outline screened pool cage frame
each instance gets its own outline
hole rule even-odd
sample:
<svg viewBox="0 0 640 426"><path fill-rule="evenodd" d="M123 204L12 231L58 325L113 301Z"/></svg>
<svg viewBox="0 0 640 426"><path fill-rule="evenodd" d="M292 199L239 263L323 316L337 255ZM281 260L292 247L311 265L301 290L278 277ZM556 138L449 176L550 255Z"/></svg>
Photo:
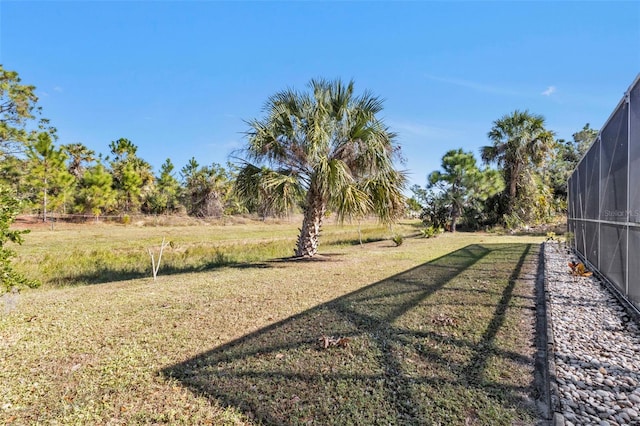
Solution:
<svg viewBox="0 0 640 426"><path fill-rule="evenodd" d="M619 297L638 313L640 313L640 73L634 81L600 131L596 139L579 162L568 181L568 218L569 242L581 260L611 285Z"/></svg>

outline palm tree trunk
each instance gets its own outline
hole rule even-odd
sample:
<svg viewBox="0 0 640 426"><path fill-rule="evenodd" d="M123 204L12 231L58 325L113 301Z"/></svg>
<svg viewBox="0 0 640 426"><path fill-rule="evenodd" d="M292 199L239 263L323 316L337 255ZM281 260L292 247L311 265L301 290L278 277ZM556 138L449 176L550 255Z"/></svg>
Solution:
<svg viewBox="0 0 640 426"><path fill-rule="evenodd" d="M520 171L521 168L519 164L514 164L511 168L511 174L509 177L509 198L507 206L507 214L511 214L515 210L514 208L516 201L517 191L517 187Z"/></svg>
<svg viewBox="0 0 640 426"><path fill-rule="evenodd" d="M318 190L312 185L307 194L307 206L304 212L304 217L303 222L297 242L297 246L295 252L295 257L312 257L317 254L318 249L320 232L323 220L326 210L326 202Z"/></svg>

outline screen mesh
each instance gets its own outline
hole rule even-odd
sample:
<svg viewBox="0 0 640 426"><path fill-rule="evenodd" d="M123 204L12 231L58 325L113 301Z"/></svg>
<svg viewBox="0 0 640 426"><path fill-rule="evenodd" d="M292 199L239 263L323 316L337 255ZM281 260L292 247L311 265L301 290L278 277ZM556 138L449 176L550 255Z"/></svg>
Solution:
<svg viewBox="0 0 640 426"><path fill-rule="evenodd" d="M573 247L620 291L630 302L640 309L640 229L640 74L600 132L597 139L575 169L568 181L568 229L574 235Z"/></svg>
<svg viewBox="0 0 640 426"><path fill-rule="evenodd" d="M629 180L630 184L629 191L629 197L630 201L629 210L629 222L640 223L640 84L637 84L630 92L630 127L629 142L630 146L629 173Z"/></svg>
<svg viewBox="0 0 640 426"><path fill-rule="evenodd" d="M624 293L626 290L626 284L625 280L626 274L626 231L624 226L607 224L601 224L600 231L600 258L601 262L597 269L603 274Z"/></svg>
<svg viewBox="0 0 640 426"><path fill-rule="evenodd" d="M627 189L628 147L628 106L624 102L601 131L601 159L600 188L601 192L600 199L600 220L627 222ZM592 155L591 150L588 155Z"/></svg>
<svg viewBox="0 0 640 426"><path fill-rule="evenodd" d="M585 225L584 237L585 239L585 248L584 255L591 263L597 267L599 267L599 224L592 222L586 222Z"/></svg>
<svg viewBox="0 0 640 426"><path fill-rule="evenodd" d="M640 277L640 262L638 261L637 254L640 253L640 228L630 228L629 233L629 251L630 255L629 262L629 273L628 294L628 298L636 307L640 308L640 286L638 277Z"/></svg>

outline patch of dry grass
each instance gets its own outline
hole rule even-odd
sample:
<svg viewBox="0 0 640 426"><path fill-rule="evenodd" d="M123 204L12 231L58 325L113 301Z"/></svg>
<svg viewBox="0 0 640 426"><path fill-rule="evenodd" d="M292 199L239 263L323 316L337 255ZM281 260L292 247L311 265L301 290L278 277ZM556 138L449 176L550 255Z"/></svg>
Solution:
<svg viewBox="0 0 640 426"><path fill-rule="evenodd" d="M405 400L428 418L470 419L481 425L484 418L530 418L526 410L518 411L518 395L529 387L529 329L520 334L522 320L528 322L528 290L509 278L527 245L510 246L460 269L451 279L438 281L438 270L457 267L428 262L473 244L520 243L538 241L519 237L499 237L480 234L446 234L434 240L409 238L397 249L389 240L363 246L344 244L322 246L319 260L300 262L268 261L234 265L198 272L159 275L157 282L144 278L87 286L44 289L22 293L14 310L0 314L0 380L4 385L0 401L0 424L150 424L249 424L274 421L291 416L291 425L323 412L340 411L341 398L354 399L354 404L346 406L343 419L365 420L358 413L386 416L397 414ZM68 240L91 246L101 239L116 247L130 235L135 242L158 238L130 228L115 236L106 230L77 228ZM352 335L349 347L317 350L316 340L321 333ZM299 409L305 396L300 387L316 396L318 390L334 390L321 405L310 398L305 409ZM34 254L39 247L55 247L59 239L42 236L42 246L26 248ZM252 384L240 372L271 377ZM400 281L427 280L421 290ZM412 378L424 381L398 394ZM295 233L295 225L288 225L277 234ZM286 372L315 380L290 379ZM453 255L444 262L466 262ZM328 373L325 384L311 386ZM255 401L259 394L268 395L264 403ZM465 366L473 373L461 376ZM415 415L407 408L401 415ZM254 392L277 389L275 393ZM406 303L416 297L420 303Z"/></svg>

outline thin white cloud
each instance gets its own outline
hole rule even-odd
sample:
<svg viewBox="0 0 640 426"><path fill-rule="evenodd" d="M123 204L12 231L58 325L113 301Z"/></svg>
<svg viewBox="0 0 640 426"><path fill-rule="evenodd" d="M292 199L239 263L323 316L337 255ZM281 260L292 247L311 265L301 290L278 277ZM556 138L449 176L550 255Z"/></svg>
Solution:
<svg viewBox="0 0 640 426"><path fill-rule="evenodd" d="M61 93L63 92L63 88L59 86L56 86L52 89L56 92Z"/></svg>
<svg viewBox="0 0 640 426"><path fill-rule="evenodd" d="M389 120L389 124L392 130L400 134L400 135L405 134L413 136L428 138L447 139L455 135L456 132L448 129L428 125L414 122Z"/></svg>
<svg viewBox="0 0 640 426"><path fill-rule="evenodd" d="M471 89L475 91L494 94L516 96L522 95L522 93L509 88L493 86L480 83L468 80L453 78L434 76L435 75L425 74L426 78L431 80L445 83Z"/></svg>
<svg viewBox="0 0 640 426"><path fill-rule="evenodd" d="M556 92L556 87L554 86L549 86L546 90L541 93L544 96L549 96Z"/></svg>

